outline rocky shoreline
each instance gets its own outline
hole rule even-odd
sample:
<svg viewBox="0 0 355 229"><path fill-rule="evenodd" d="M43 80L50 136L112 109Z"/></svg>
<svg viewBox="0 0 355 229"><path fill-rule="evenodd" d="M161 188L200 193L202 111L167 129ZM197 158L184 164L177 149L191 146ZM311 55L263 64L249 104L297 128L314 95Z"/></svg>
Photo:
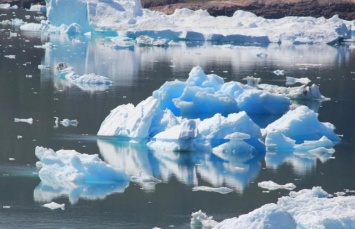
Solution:
<svg viewBox="0 0 355 229"><path fill-rule="evenodd" d="M276 19L288 16L306 16L319 17L324 16L325 18L329 18L337 14L341 18L347 20L355 20L355 1L346 1L336 2L336 0L324 2L322 2L315 0L283 1L272 1L268 3L263 3L263 1L252 1L248 2L238 1L205 1L201 0L201 2L195 1L190 3L160 4L153 4L146 1L142 0L142 6L149 9L163 12L167 14L172 14L177 9L182 8L186 8L194 10L201 9L207 10L212 16L219 16L223 15L231 17L236 10L244 10L252 12L259 16L272 19ZM17 5L21 8L29 8L31 4L45 4L45 0L0 0L0 4L9 3L12 5Z"/></svg>

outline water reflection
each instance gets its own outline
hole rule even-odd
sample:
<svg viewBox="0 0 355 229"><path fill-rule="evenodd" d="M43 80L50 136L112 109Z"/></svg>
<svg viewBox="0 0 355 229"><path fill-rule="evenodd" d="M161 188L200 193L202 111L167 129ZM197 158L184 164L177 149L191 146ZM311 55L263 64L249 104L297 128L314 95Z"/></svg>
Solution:
<svg viewBox="0 0 355 229"><path fill-rule="evenodd" d="M243 148L243 151L232 156L230 154L223 158L223 159L208 152L187 152L149 151L146 146L121 142L98 139L97 142L100 152L105 161L114 167L125 170L128 175L132 176L136 176L141 172L154 177L167 183L173 178L186 185L193 186L199 185L202 182L206 182L216 187L226 186L242 193L244 189L252 180L256 178L260 171L261 165L260 161L261 155L255 152L255 148L250 146L250 149ZM150 183L142 183L142 188L147 191L154 191L154 184Z"/></svg>
<svg viewBox="0 0 355 229"><path fill-rule="evenodd" d="M295 173L301 175L305 175L315 169L317 164L318 159L322 163L324 163L330 159L331 159L335 151L333 148L329 149L323 148L318 148L314 150L303 152L266 152L265 159L267 169L268 168L275 169L279 168L282 164L286 163L291 165Z"/></svg>

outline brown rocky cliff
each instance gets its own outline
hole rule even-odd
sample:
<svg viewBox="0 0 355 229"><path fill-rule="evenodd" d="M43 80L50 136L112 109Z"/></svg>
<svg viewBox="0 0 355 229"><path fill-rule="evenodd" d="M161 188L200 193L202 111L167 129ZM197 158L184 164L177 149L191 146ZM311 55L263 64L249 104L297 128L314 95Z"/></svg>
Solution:
<svg viewBox="0 0 355 229"><path fill-rule="evenodd" d="M143 7L163 12L169 14L173 13L177 8L188 8L193 10L202 9L206 10L213 16L218 16L223 15L231 17L236 10L244 10L252 12L259 16L267 18L279 18L287 16L308 16L319 17L323 16L329 18L336 14L342 19L351 20L355 20L355 0L211 0L213 1L205 0L142 0ZM0 3L9 3L12 5L17 5L21 8L29 8L31 4L45 4L45 0L0 0Z"/></svg>

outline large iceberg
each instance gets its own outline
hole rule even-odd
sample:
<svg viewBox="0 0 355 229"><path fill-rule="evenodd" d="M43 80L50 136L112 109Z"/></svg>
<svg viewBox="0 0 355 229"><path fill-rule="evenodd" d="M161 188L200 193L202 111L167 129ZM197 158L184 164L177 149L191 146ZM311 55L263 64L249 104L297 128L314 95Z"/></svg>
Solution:
<svg viewBox="0 0 355 229"><path fill-rule="evenodd" d="M227 17L223 16L215 17L210 16L207 11L201 10L194 11L186 9L177 9L173 15L166 15L162 13L143 9L139 0L46 0L47 8L47 16L52 25L59 27L63 24L68 25L75 23L81 27L80 31L83 33L88 32L104 35L116 35L118 34L135 38L144 35L154 38L164 38L174 40L189 40L231 42L255 44L275 42L278 43L292 43L296 44L311 43L331 43L342 39L351 37L351 28L336 16L329 19L308 17L286 17L278 20L261 18L249 12L241 11L236 11L232 17Z"/></svg>
<svg viewBox="0 0 355 229"><path fill-rule="evenodd" d="M334 132L335 127L331 124L318 122L317 114L306 106L300 106L293 110L289 110L292 102L287 93L274 92L243 84L234 81L225 83L222 77L212 74L206 75L200 67L193 67L186 82L177 80L165 83L149 97L135 106L131 104L120 105L111 111L102 124L98 132L98 136L112 136L136 142L148 142L149 148L170 151L193 151L199 149L211 152L222 158L228 158L240 152L254 152L263 151L263 147L259 140L264 135L266 146L270 148L277 143L280 150L282 146L302 150L302 147L309 150L321 147L332 147L329 141L338 142L339 138ZM259 114L282 116L262 130L250 117ZM302 144L306 141L317 141L321 142L307 142L307 146ZM299 95L304 93L300 90ZM325 136L328 141L321 137Z"/></svg>

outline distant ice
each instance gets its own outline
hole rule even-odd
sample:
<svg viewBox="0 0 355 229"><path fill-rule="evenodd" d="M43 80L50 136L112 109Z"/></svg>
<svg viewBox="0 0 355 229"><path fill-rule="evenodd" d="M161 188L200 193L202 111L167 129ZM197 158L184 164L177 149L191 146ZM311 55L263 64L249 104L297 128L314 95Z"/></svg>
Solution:
<svg viewBox="0 0 355 229"><path fill-rule="evenodd" d="M198 41L211 41L253 44L282 43L302 44L333 43L344 38L351 38L351 25L335 16L329 19L308 17L286 17L279 19L266 19L249 12L237 10L232 17L221 16L217 17L210 16L207 11L201 10L194 11L187 9L178 9L171 15L166 15L162 13L143 9L139 0L123 1L125 0L107 1L93 0L88 2L84 0L76 0L68 2L67 0L48 0L46 5L47 9L47 16L51 26L40 26L35 29L39 31L58 31L65 32L64 28L75 24L75 31L83 34L89 32L94 35L105 36L127 36L133 38L148 36L155 39ZM34 30L34 26L25 25L20 29L29 30ZM160 44L166 44L165 40Z"/></svg>
<svg viewBox="0 0 355 229"><path fill-rule="evenodd" d="M193 187L192 191L199 191L216 192L222 194L227 194L231 192L233 192L233 190L227 187L213 187L201 186L200 186Z"/></svg>
<svg viewBox="0 0 355 229"><path fill-rule="evenodd" d="M288 183L284 185L280 185L272 181L262 181L264 182L260 182L259 181L258 186L264 189L271 190L283 189L292 190L296 188L296 186L292 183Z"/></svg>
<svg viewBox="0 0 355 229"><path fill-rule="evenodd" d="M298 78L290 77L286 77L286 85L292 85L298 83L300 83L306 85L310 83L312 81L308 78Z"/></svg>
<svg viewBox="0 0 355 229"><path fill-rule="evenodd" d="M48 208L52 210L61 209L61 210L65 210L65 204L59 204L55 202L49 202L51 203L44 204L41 206Z"/></svg>
<svg viewBox="0 0 355 229"><path fill-rule="evenodd" d="M276 69L278 70L273 71L274 74L279 76L284 75L284 70Z"/></svg>
<svg viewBox="0 0 355 229"><path fill-rule="evenodd" d="M74 126L76 127L78 125L78 121L77 120L63 119L64 120L60 121L60 124L65 127Z"/></svg>
<svg viewBox="0 0 355 229"><path fill-rule="evenodd" d="M108 85L108 86L112 84L112 82L108 77L97 75L93 73L81 75L76 74L71 66L63 69L58 69L57 67L58 72L57 74L59 78L68 80L70 82L76 85Z"/></svg>
<svg viewBox="0 0 355 229"><path fill-rule="evenodd" d="M14 122L24 122L29 124L33 124L33 118L24 119L18 118L14 118Z"/></svg>

